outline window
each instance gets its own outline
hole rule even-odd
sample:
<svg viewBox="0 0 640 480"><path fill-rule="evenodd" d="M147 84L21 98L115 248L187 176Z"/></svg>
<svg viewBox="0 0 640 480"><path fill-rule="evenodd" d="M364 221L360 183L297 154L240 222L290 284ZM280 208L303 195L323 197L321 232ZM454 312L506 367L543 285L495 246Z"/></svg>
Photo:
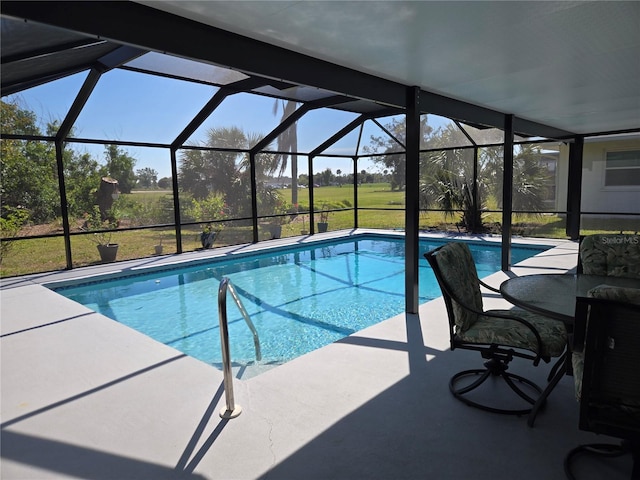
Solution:
<svg viewBox="0 0 640 480"><path fill-rule="evenodd" d="M630 150L628 151L614 151L606 152L605 179L605 186L640 186L640 150Z"/></svg>

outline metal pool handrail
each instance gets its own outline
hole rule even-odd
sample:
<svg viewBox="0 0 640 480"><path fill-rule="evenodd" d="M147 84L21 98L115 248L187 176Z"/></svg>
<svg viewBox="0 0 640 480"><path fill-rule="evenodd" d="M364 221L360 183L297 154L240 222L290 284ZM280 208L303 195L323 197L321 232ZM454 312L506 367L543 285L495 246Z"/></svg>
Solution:
<svg viewBox="0 0 640 480"><path fill-rule="evenodd" d="M226 305L227 291L230 293L253 335L257 362L262 359L259 339L257 331L232 284L228 278L224 277L220 283L218 291L218 304L222 359L223 363L224 384L226 403L226 408L221 409L220 416L223 418L235 418L243 411L239 405L234 405L233 384L229 346L228 322Z"/></svg>

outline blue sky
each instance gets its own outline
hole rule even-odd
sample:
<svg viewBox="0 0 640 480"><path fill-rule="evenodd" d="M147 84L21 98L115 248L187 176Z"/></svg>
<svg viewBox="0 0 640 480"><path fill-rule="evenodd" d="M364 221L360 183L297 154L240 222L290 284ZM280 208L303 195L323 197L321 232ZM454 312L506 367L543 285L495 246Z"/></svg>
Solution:
<svg viewBox="0 0 640 480"><path fill-rule="evenodd" d="M90 138L157 143L170 143L218 89L214 87L120 70L113 70L102 77L74 126L74 136L78 138ZM187 143L198 144L204 141L207 130L213 127L236 126L247 132L266 134L278 124L281 113L273 115L274 99L251 94L236 94L227 98L195 133ZM63 119L85 79L85 74L81 73L22 92L18 95L23 107L35 112L44 131L48 122ZM299 151L310 151L355 118L356 114L326 109L309 112L298 123ZM137 160L135 169L150 167L159 172L159 177L170 176L169 152L165 149L132 147L122 147ZM353 169L351 159L318 158L314 163L314 173L329 168L347 173ZM358 133L358 129L329 151L352 154L355 150ZM103 161L103 147L76 143L73 148L91 153L98 161ZM381 135L381 130L371 122L366 122L360 146L369 144L371 135ZM377 167L370 162L360 161L359 170L376 171ZM307 157L299 157L299 173L307 173ZM389 122L391 118L382 120L383 124Z"/></svg>

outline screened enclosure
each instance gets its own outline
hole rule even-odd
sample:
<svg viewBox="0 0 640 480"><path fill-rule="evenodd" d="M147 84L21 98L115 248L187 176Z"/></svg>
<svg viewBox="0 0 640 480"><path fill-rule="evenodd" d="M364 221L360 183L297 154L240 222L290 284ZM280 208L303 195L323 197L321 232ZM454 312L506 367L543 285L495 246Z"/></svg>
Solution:
<svg viewBox="0 0 640 480"><path fill-rule="evenodd" d="M534 135L526 128L503 128L447 116L420 106L417 182L406 166L417 158L408 152L406 108L360 97L241 72L236 69L147 50L2 15L2 277L85 266L105 261L96 246L117 245L116 261L192 251L353 228L405 229L407 206L418 213L418 230L485 234L577 238L581 222L590 230L637 230L640 222L637 207L597 202L580 212L580 190L584 198L590 189L568 171L583 160L574 135L559 130L552 136ZM640 145L636 131L622 139L607 139L609 150L604 169L612 190L639 187ZM578 145L589 153L589 139L579 138Z"/></svg>

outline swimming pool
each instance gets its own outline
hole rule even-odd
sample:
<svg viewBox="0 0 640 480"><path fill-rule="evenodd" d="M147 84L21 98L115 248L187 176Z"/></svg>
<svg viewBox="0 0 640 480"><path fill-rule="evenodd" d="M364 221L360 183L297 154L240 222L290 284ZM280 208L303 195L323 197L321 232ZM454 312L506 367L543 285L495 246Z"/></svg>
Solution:
<svg viewBox="0 0 640 480"><path fill-rule="evenodd" d="M195 358L221 369L221 359L217 304L217 290L223 277L230 278L259 334L263 358L261 364L280 364L333 342L404 311L405 303L404 270L404 238L376 235L359 235L354 238L332 240L249 255L231 260L225 259L161 270L119 278L55 288L56 292ZM255 364L255 350L251 333L233 302L228 301L228 313L231 359L236 366ZM468 242L481 278L500 270L500 244ZM427 261L420 261L419 294L422 303L442 295ZM543 246L514 247L511 256L514 264L547 249ZM442 244L447 240L428 240L420 241L420 255Z"/></svg>

